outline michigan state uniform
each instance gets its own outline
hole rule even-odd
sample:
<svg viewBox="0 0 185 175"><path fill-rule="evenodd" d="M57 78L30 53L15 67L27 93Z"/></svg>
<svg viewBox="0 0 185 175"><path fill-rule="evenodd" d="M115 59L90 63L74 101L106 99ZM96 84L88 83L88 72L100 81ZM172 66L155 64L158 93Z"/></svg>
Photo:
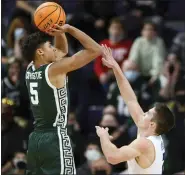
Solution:
<svg viewBox="0 0 185 175"><path fill-rule="evenodd" d="M26 82L30 98L31 106L32 110L35 120L34 127L34 131L30 134L29 138L28 151L28 163L27 174L36 175L65 175L69 174L71 175L76 174L75 166L74 161L71 144L69 137L67 133L67 124L68 102L67 82L65 79L65 86L62 88L57 88L52 85L49 80L48 75L48 71L49 67L52 63L48 65L43 65L39 68L37 70L31 62L27 69L26 74Z"/></svg>

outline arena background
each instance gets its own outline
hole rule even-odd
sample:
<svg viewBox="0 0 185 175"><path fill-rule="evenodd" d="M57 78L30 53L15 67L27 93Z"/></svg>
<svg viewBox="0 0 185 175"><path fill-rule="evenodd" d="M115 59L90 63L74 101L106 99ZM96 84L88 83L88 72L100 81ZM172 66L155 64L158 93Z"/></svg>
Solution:
<svg viewBox="0 0 185 175"><path fill-rule="evenodd" d="M185 56L185 0L158 0L154 1L148 0L61 0L54 0L63 7L67 15L67 23L80 29L89 35L98 42L106 44L113 48L114 57L119 63L123 71L134 90L143 109L146 111L157 101L166 103L176 116L176 126L164 137L166 151L163 175L170 175L185 171ZM97 170L95 175L122 174L127 174L125 162L115 166L109 165L105 160L102 155L98 139L95 132L95 125L107 126L114 137L113 143L119 147L130 143L136 136L136 129L120 94L112 72L103 66L100 57L86 66L69 74L70 108L68 126L68 131L73 143L73 148L78 175L92 175L91 165ZM29 101L24 79L25 70L28 63L22 56L21 49L21 44L28 35L36 30L32 22L33 14L37 6L46 1L32 0L19 1L13 0L1 0L1 77L2 81L1 92L2 105L1 118L1 173L4 175L12 174L17 175L22 175L26 166L26 155L28 137L33 128L34 119L30 110ZM69 56L81 49L81 45L67 34L69 47ZM145 42L139 45L139 42L148 38L158 41L153 43L157 49L154 54L150 52L150 46ZM130 60L135 61L136 65Z"/></svg>

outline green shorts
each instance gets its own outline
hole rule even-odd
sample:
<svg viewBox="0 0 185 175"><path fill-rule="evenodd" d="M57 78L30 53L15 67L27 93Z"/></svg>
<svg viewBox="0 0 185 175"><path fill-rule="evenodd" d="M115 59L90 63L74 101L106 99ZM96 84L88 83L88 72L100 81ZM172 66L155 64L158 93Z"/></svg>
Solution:
<svg viewBox="0 0 185 175"><path fill-rule="evenodd" d="M30 134L29 139L27 158L28 164L27 168L26 175L68 175L68 174L72 175L76 174L75 165L73 156L72 149L69 137L67 134L67 129L64 129L60 127L57 127L56 131L51 130L49 131L43 130L39 131L35 131Z"/></svg>

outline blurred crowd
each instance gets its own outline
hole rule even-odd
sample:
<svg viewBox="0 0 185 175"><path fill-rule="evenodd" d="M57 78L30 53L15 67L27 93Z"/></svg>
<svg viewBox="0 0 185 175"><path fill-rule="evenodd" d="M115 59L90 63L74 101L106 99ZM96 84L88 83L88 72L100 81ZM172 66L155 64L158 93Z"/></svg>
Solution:
<svg viewBox="0 0 185 175"><path fill-rule="evenodd" d="M138 100L144 111L148 110L156 101L166 103L173 112L176 117L176 123L174 128L167 134L163 136L165 143L166 151L163 175L169 175L185 171L185 21L184 0L169 1L133 0L108 0L104 1L92 0L55 0L55 2L61 4L67 15L67 23L80 29L89 35L94 39L101 44L105 44L112 48L114 57L122 69L123 73L129 81L137 96ZM109 132L114 138L112 142L118 147L129 144L136 136L137 130L132 120L125 103L120 94L113 72L102 64L100 56L91 63L84 67L76 71L69 73L70 109L68 119L68 132L71 138L78 175L101 175L122 174L126 173L127 168L125 163L121 163L113 166L107 163L101 151L100 144L95 132L95 125L99 125L103 127L109 127ZM26 167L26 154L28 138L30 133L34 128L33 124L34 120L29 105L29 99L24 78L26 68L29 63L22 57L21 48L21 44L29 34L37 30L34 26L32 20L36 7L46 1L42 0L33 1L29 0L20 1L10 0L2 0L1 70L1 84L2 116L1 120L2 146L1 163L3 175L23 175ZM67 35L69 44L69 56L81 49L81 45L70 36Z"/></svg>

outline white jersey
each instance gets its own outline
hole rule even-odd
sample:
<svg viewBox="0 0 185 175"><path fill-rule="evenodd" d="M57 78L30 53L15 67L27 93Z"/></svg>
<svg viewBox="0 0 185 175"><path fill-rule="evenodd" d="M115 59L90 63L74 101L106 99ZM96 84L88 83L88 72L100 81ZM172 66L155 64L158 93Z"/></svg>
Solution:
<svg viewBox="0 0 185 175"><path fill-rule="evenodd" d="M139 166L135 159L133 159L129 161L127 161L128 165L128 170L129 174L162 174L164 158L164 153L165 151L163 141L161 136L150 136L146 138L148 139L153 143L155 150L155 159L151 166L147 168L143 168Z"/></svg>

